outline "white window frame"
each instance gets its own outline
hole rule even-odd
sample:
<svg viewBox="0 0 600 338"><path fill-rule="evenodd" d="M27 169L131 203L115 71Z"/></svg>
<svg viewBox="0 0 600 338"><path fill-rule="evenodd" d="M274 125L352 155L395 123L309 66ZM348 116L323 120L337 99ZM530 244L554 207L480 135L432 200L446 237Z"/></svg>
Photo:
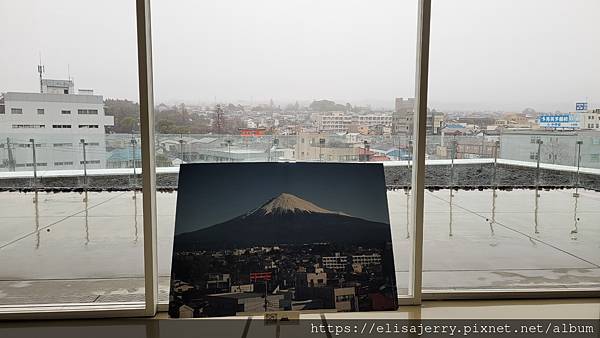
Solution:
<svg viewBox="0 0 600 338"><path fill-rule="evenodd" d="M138 57L138 78L140 105L140 130L141 134L144 252L145 301L133 303L89 304L59 304L0 306L0 319L44 319L154 316L159 311L167 311L168 304L158 304L158 289L155 164L154 143L154 115L152 53L150 0L136 0L136 17ZM423 300L460 299L554 298L571 297L600 297L600 290L595 289L577 290L552 289L526 290L479 290L423 292L422 283L423 259L423 236L424 214L426 130L427 114L431 4L431 0L418 0L418 23L416 57L415 98L416 110L413 122L414 130L414 151L415 157L412 168L412 201L411 216L414 235L412 239L412 254L410 258L408 295L399 295L398 305L420 305Z"/></svg>
<svg viewBox="0 0 600 338"><path fill-rule="evenodd" d="M145 302L112 303L92 304L87 303L79 304L41 304L7 305L0 306L0 320L95 318L118 317L133 317L154 316L157 311L158 287L156 220L156 197L154 147L154 125L152 67L152 55L150 21L150 0L136 0L137 45L138 49L138 76L140 107L141 148L142 158L143 225L144 243L143 247L144 257Z"/></svg>

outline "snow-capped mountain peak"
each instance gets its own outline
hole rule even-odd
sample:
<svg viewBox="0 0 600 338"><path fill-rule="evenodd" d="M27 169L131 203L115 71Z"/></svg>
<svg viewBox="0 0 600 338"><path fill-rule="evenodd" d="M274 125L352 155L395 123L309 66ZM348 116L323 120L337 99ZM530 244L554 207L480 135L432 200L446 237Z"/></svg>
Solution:
<svg viewBox="0 0 600 338"><path fill-rule="evenodd" d="M257 209L255 212L259 212L264 215L272 214L295 213L316 213L337 214L337 213L320 207L314 204L289 193L283 193L272 199Z"/></svg>

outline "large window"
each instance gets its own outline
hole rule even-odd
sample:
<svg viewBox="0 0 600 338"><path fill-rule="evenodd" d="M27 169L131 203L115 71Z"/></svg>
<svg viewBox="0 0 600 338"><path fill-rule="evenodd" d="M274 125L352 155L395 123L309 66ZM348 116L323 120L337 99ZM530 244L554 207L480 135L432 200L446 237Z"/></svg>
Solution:
<svg viewBox="0 0 600 338"><path fill-rule="evenodd" d="M582 178L581 167L590 173L600 166L590 161L589 155L599 150L592 140L599 132L585 127L585 119L600 102L590 95L600 89L595 80L600 74L596 59L600 58L600 49L583 41L597 41L597 28L592 24L593 16L600 8L594 1L449 1L433 0L432 16L429 108L442 116L444 126L438 133L430 132L427 137L428 175L425 207L423 292L439 293L504 292L533 292L553 290L600 290L598 210L587 207L600 197L597 184ZM572 17L564 17L565 12L579 13Z"/></svg>
<svg viewBox="0 0 600 338"><path fill-rule="evenodd" d="M361 1L154 1L150 17L150 0L102 1L59 0L51 2L23 1L0 4L0 37L0 44L12 50L0 56L0 217L0 315L33 316L42 312L60 317L91 315L150 315L167 302L179 166L183 163L305 161L324 162L384 162L400 302L418 304L424 298L539 296L538 290L553 294L598 295L600 280L598 209L600 136L597 122L600 117L597 100L600 51L594 16L600 9L594 0L546 2L532 0L483 2L474 0L434 1L430 33L430 0L369 2ZM85 49L93 58L72 57ZM25 17L31 26L20 30ZM100 19L89 21L90 10Z"/></svg>
<svg viewBox="0 0 600 338"><path fill-rule="evenodd" d="M153 0L153 45L155 92L156 164L160 185L157 197L159 248L159 271L161 290L167 291L170 272L172 240L175 219L176 175L180 163L292 161L357 162L392 160L407 152L410 137L393 132L396 98L414 96L417 1L383 1L376 4L360 1L268 1L252 2L232 0L222 1L174 1ZM411 256L412 240L407 204L410 194L410 182L401 189L391 183L388 193L397 269L399 293L405 297L409 294L409 260ZM385 167L389 177L400 170L405 175L410 168L404 167Z"/></svg>
<svg viewBox="0 0 600 338"><path fill-rule="evenodd" d="M142 193L138 190L141 184L134 170L128 170L118 177L106 173L107 163L132 161L132 135L113 134L114 117L104 113L105 101L111 99L138 101L135 1L82 1L60 0L49 3L36 1L2 2L0 6L0 28L3 32L0 43L10 47L11 53L2 53L0 88L2 104L10 109L11 114L1 115L0 126L0 235L0 313L53 312L66 308L84 310L117 307L122 311L132 309L143 315L146 305ZM91 12L98 20L89 20ZM24 22L28 22L27 29L22 29ZM95 90L77 90L82 87Z"/></svg>

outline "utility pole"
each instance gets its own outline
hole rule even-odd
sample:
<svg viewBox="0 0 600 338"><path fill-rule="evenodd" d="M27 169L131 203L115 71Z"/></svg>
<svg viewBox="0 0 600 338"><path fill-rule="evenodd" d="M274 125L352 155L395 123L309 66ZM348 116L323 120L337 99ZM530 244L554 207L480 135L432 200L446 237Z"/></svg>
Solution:
<svg viewBox="0 0 600 338"><path fill-rule="evenodd" d="M34 187L37 186L37 170L36 151L36 146L35 141L32 137L29 141L30 141L32 149L33 169L34 180L33 183Z"/></svg>
<svg viewBox="0 0 600 338"><path fill-rule="evenodd" d="M83 159L84 177L84 187L88 188L87 187L87 165L86 148L86 144L85 139L80 139L80 143L82 144L83 150Z"/></svg>

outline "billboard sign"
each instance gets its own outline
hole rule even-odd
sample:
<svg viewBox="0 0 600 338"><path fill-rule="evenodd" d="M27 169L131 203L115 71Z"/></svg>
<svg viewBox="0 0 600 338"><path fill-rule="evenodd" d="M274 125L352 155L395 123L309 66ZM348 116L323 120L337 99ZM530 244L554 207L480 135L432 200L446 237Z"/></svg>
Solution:
<svg viewBox="0 0 600 338"><path fill-rule="evenodd" d="M553 115L543 115L538 117L538 123L540 127L558 129L579 129L579 122L575 114L555 114Z"/></svg>
<svg viewBox="0 0 600 338"><path fill-rule="evenodd" d="M576 111L587 111L588 109L588 103L586 102L579 102L577 103L576 104Z"/></svg>

